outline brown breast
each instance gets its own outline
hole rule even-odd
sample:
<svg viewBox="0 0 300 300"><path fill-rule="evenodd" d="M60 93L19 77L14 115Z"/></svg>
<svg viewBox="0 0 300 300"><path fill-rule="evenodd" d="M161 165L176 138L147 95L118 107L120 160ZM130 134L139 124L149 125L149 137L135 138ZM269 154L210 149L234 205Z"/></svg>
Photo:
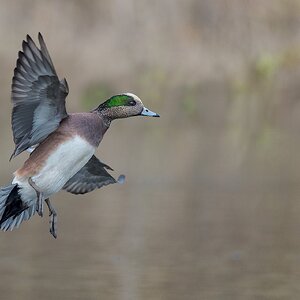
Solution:
<svg viewBox="0 0 300 300"><path fill-rule="evenodd" d="M58 129L51 134L32 152L30 156L25 162L23 166L15 172L15 175L19 177L26 177L28 178L35 175L44 165L47 159L52 152L61 144L76 135L79 135L92 145L97 147L101 141L104 134L108 128L105 125L102 119L97 114L93 113L77 113L75 114L71 114L66 118L62 121Z"/></svg>

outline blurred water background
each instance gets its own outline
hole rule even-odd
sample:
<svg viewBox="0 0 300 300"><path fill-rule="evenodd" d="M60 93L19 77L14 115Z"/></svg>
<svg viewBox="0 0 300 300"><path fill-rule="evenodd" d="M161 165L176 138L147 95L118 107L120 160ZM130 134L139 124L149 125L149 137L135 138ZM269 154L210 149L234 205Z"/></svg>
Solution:
<svg viewBox="0 0 300 300"><path fill-rule="evenodd" d="M298 299L300 291L300 61L300 0L251 1L241 0L181 0L47 1L12 1L0 0L0 84L1 186L9 183L13 172L28 156L24 153L9 164L8 160L14 148L10 124L10 86L17 54L27 33L37 39L37 33L42 31L59 76L67 78L70 89L66 104L69 112L88 111L111 95L127 91L136 93L150 109L161 114L161 119L133 118L113 122L96 155L115 169L114 175L127 174L126 184L107 187L81 197L62 192L51 199L58 212L58 239L54 240L48 232L48 218L35 217L14 232L0 233L0 299L181 299L195 300L234 299Z"/></svg>

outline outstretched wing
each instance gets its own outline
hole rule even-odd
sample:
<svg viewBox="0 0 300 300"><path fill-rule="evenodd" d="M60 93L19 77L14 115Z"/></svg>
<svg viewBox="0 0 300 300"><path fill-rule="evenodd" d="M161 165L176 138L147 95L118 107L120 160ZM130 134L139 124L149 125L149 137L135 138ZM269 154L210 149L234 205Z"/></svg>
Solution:
<svg viewBox="0 0 300 300"><path fill-rule="evenodd" d="M68 85L65 79L60 81L57 75L45 43L41 34L39 33L38 37L40 45L39 49L28 34L25 42L23 40L22 49L19 53L12 81L12 100L13 104L12 119L12 125L14 141L16 146L11 158L19 154L28 148L41 142L51 133L58 128L59 124L63 118L67 117L65 105L65 99L68 94Z"/></svg>
<svg viewBox="0 0 300 300"><path fill-rule="evenodd" d="M95 189L100 188L107 185L117 183L123 183L125 179L125 175L120 175L117 181L105 170L107 169L111 170L113 169L103 163L99 160L93 155L86 165L77 173L64 185L63 189L71 193L76 194L84 194L92 191Z"/></svg>

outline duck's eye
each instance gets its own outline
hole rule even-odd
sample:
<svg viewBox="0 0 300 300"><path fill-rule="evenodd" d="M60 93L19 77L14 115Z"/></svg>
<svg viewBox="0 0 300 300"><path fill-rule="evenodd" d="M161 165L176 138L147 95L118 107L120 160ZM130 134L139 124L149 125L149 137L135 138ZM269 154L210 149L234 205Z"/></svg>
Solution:
<svg viewBox="0 0 300 300"><path fill-rule="evenodd" d="M136 105L136 101L135 100L131 100L129 103L129 105L134 106Z"/></svg>

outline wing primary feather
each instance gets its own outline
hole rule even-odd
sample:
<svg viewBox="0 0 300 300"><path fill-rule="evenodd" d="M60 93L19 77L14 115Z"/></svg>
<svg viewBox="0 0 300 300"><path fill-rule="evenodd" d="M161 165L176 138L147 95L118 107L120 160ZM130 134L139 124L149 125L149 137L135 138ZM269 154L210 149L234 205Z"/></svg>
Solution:
<svg viewBox="0 0 300 300"><path fill-rule="evenodd" d="M12 120L12 126L14 139L16 146L11 158L15 156L34 145L41 143L50 134L57 129L62 119L68 116L65 107L65 98L67 97L69 89L66 79L60 81L57 75L42 35L39 33L38 37L40 50L28 34L22 44L22 51L19 51L11 87L11 97L13 105Z"/></svg>
<svg viewBox="0 0 300 300"><path fill-rule="evenodd" d="M42 56L40 51L37 47L35 43L29 35L27 35L27 42L28 46L31 50L31 51L35 53L35 55L39 57L40 60L42 60Z"/></svg>
<svg viewBox="0 0 300 300"><path fill-rule="evenodd" d="M37 51L35 48L31 47L29 43L24 41L23 42L23 51L27 57L31 62L31 64L34 63L36 68L43 73L46 73L46 69L40 56L36 53Z"/></svg>
<svg viewBox="0 0 300 300"><path fill-rule="evenodd" d="M44 55L50 64L53 68L53 71L55 72L55 76L56 74L55 69L54 69L52 60L50 56L46 45L43 38L42 34L39 31L38 35L38 39L41 47L41 51Z"/></svg>

